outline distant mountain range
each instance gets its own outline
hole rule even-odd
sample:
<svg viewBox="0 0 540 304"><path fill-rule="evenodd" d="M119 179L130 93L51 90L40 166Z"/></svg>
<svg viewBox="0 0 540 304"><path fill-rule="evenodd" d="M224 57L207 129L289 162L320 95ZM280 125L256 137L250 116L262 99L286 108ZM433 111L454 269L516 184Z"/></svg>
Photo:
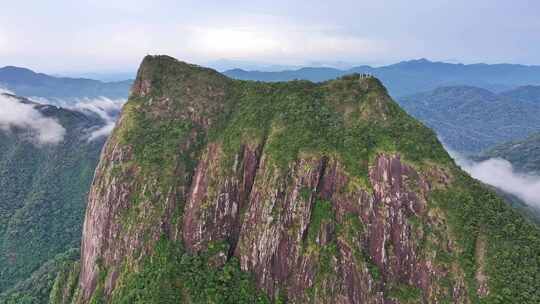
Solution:
<svg viewBox="0 0 540 304"><path fill-rule="evenodd" d="M408 112L436 130L442 138L452 148L462 152L475 154L499 143L524 138L531 133L540 130L540 66L531 66L508 64L455 64L418 59L380 67L360 66L345 70L323 67L306 67L294 70L274 71L249 71L238 69L229 70L223 73L233 78L271 82L303 79L318 82L336 78L345 74L358 73L368 73L379 77L388 88L391 95L400 97L396 98ZM56 77L17 67L0 67L0 86L23 96L46 98L51 103L60 100L60 105L86 98L106 97L112 99L124 99L128 96L132 80L109 82L80 78Z"/></svg>
<svg viewBox="0 0 540 304"><path fill-rule="evenodd" d="M540 93L539 87L526 86L497 94L482 88L467 86L455 86L451 87L443 87L427 92L399 98L400 105L409 113L436 131L441 139L451 148L461 153L474 154L500 143L527 137L529 134L540 131L540 94L535 96L534 92Z"/></svg>
<svg viewBox="0 0 540 304"><path fill-rule="evenodd" d="M133 80L128 80L112 82L106 82L83 78L56 77L41 73L37 73L29 69L10 66L0 68L0 87L11 91L20 96L45 98L51 100L68 100L84 98L89 98L106 97L112 99L126 99Z"/></svg>
<svg viewBox="0 0 540 304"><path fill-rule="evenodd" d="M459 64L430 61L426 59L420 59L401 62L387 66L375 67L364 65L346 69L341 69L325 67L307 67L278 71L249 71L241 69L231 69L224 72L227 76L238 79L265 81L286 81L296 79L303 79L318 82L336 78L347 74L358 73L372 74L382 80L392 96L397 97L429 91L441 86L469 85L483 88L496 92L506 91L519 86L530 85L540 85L540 66L531 66L512 64ZM126 99L133 80L128 80L108 82L84 78L58 77L35 72L25 68L9 66L0 69L0 88L3 87L21 96L28 96L52 99L71 99L85 97L89 98L104 97L115 99L121 98ZM117 79L123 75L128 78L127 73L110 75L95 73L86 75L92 78L107 79ZM275 66L271 69L285 69L287 66Z"/></svg>
<svg viewBox="0 0 540 304"><path fill-rule="evenodd" d="M304 79L318 82L335 78L346 74L357 73L367 73L372 74L382 80L392 96L397 97L432 90L441 86L469 85L483 88L498 92L510 89L519 86L540 84L540 66L530 66L511 64L456 64L440 62L434 62L424 59L405 61L399 63L380 67L360 66L345 70L321 67L313 68L308 67L295 70L289 70L277 72L248 71L240 69L234 69L223 72L230 77L245 80L274 81L286 81L296 79Z"/></svg>

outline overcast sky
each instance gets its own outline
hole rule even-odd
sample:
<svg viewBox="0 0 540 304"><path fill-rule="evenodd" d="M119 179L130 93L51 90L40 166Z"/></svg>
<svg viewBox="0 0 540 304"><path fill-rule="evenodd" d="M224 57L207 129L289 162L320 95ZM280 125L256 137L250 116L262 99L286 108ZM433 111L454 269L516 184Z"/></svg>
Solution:
<svg viewBox="0 0 540 304"><path fill-rule="evenodd" d="M416 58L469 63L474 62L540 64L540 1L534 0L396 0L304 1L280 0L219 1L127 0L0 0L0 66L9 65L24 66L48 73L134 71L145 54L168 54L183 60L201 64L223 59L290 65L306 65L318 62L331 63L341 62L378 65Z"/></svg>

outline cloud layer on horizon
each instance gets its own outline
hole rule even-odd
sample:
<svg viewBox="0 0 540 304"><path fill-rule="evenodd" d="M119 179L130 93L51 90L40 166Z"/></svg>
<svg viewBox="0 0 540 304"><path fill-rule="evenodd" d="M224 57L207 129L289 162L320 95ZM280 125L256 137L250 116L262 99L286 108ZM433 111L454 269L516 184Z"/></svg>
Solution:
<svg viewBox="0 0 540 304"><path fill-rule="evenodd" d="M66 132L65 128L56 120L44 116L30 104L25 104L16 99L0 93L0 130L4 132L10 132L14 129L19 129L24 130L25 134L30 141L37 145L56 144L62 141Z"/></svg>

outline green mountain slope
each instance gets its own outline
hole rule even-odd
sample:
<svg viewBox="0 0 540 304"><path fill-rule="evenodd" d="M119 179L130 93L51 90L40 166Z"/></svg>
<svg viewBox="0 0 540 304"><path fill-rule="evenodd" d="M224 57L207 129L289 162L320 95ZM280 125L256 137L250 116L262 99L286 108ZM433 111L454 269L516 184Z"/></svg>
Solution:
<svg viewBox="0 0 540 304"><path fill-rule="evenodd" d="M29 277L19 281L8 289L0 294L0 303L5 304L28 304L49 303L50 296L56 277L72 268L76 263L79 258L79 248L72 248L41 264L39 268L33 272Z"/></svg>
<svg viewBox="0 0 540 304"><path fill-rule="evenodd" d="M35 104L26 99L13 96L1 95L5 98L32 106L36 114L30 118L37 121L42 117L54 119L66 130L62 140L58 143L39 143L33 138L35 131L21 124L7 129L3 125L0 132L0 294L17 283L28 278L47 261L71 248L79 246L81 229L86 197L104 139L88 140L90 131L103 126L104 122L98 116L86 115L78 112L50 106ZM14 105L0 98L1 106L8 108ZM32 120L25 123L30 125Z"/></svg>
<svg viewBox="0 0 540 304"><path fill-rule="evenodd" d="M507 91L500 93L502 95L515 100L530 102L540 103L540 86L536 85L528 85L526 86L521 86L517 88Z"/></svg>
<svg viewBox="0 0 540 304"><path fill-rule="evenodd" d="M51 297L53 303L449 303L539 303L540 230L507 205L500 197L461 171L444 150L434 133L400 109L376 78L353 75L317 84L305 81L266 83L232 80L212 70L187 64L166 56L147 56L142 63L130 98L113 133L103 151L89 196L83 231L80 262L58 275Z"/></svg>
<svg viewBox="0 0 540 304"><path fill-rule="evenodd" d="M495 94L487 90L474 87L460 86L458 87L444 87L428 92L400 98L400 105L410 114L435 130L449 147L462 153L475 154L499 143L525 137L534 132L540 131L540 103L526 100L515 100L501 94Z"/></svg>
<svg viewBox="0 0 540 304"><path fill-rule="evenodd" d="M532 134L532 135L523 140L509 142L497 145L484 152L478 159L496 158L500 158L508 160L518 172L540 175L540 133Z"/></svg>
<svg viewBox="0 0 540 304"><path fill-rule="evenodd" d="M496 193L502 197L515 209L522 213L525 217L530 219L530 220L540 226L540 208L533 205L527 203L522 199L513 194L504 191L497 188L493 187L493 189Z"/></svg>

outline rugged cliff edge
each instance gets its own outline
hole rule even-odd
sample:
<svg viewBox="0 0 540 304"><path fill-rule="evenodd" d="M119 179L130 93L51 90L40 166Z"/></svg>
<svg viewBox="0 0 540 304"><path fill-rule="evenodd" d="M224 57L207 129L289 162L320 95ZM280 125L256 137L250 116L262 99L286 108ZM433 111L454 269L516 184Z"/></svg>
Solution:
<svg viewBox="0 0 540 304"><path fill-rule="evenodd" d="M491 192L458 169L431 131L406 114L391 100L382 84L376 78L353 75L317 84L304 81L266 83L232 80L212 70L190 65L165 56L147 56L142 63L129 100L113 133L105 146L90 193L84 226L80 264L61 272L50 297L52 303L269 303L538 303L540 299L540 232Z"/></svg>

